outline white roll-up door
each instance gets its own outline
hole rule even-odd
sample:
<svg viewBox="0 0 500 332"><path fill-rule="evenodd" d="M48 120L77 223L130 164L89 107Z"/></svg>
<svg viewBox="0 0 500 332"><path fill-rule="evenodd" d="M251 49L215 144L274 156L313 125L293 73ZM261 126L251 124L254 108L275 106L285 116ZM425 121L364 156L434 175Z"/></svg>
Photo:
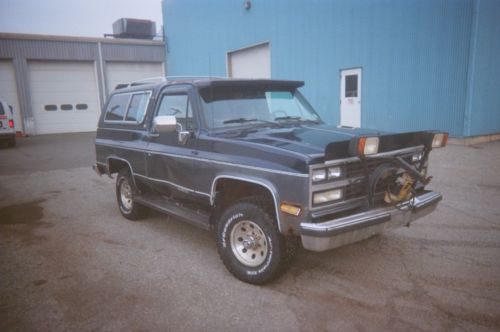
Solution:
<svg viewBox="0 0 500 332"><path fill-rule="evenodd" d="M143 63L121 62L106 62L105 66L106 78L106 83L108 95L113 91L118 84L123 84L148 78L159 77L165 76L163 67L163 63Z"/></svg>
<svg viewBox="0 0 500 332"><path fill-rule="evenodd" d="M271 69L270 52L269 43L258 45L234 51L228 53L228 76L235 78L271 78Z"/></svg>
<svg viewBox="0 0 500 332"><path fill-rule="evenodd" d="M28 61L33 113L35 122L35 132L39 134L73 132L95 131L100 112L95 66L93 62Z"/></svg>
<svg viewBox="0 0 500 332"><path fill-rule="evenodd" d="M21 111L19 105L19 100L17 90L15 74L14 67L12 61L0 61L0 95L7 103L13 107L14 113L14 122L16 131L22 131L22 118Z"/></svg>

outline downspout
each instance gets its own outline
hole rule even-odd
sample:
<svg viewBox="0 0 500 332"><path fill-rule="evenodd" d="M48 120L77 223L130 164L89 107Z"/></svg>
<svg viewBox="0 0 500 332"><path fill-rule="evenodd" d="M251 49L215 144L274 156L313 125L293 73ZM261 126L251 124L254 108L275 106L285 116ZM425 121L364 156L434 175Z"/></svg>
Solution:
<svg viewBox="0 0 500 332"><path fill-rule="evenodd" d="M464 116L462 136L466 137L471 136L472 116L472 105L474 89L475 69L477 41L478 24L478 20L480 0L472 0L472 16L471 29L469 43L469 51L467 73L466 90L466 94Z"/></svg>
<svg viewBox="0 0 500 332"><path fill-rule="evenodd" d="M102 52L102 45L100 41L99 40L97 44L98 48L98 58L100 79L101 85L100 94L100 98L101 110L104 105L104 102L107 97L107 88L105 79L104 68L104 64Z"/></svg>

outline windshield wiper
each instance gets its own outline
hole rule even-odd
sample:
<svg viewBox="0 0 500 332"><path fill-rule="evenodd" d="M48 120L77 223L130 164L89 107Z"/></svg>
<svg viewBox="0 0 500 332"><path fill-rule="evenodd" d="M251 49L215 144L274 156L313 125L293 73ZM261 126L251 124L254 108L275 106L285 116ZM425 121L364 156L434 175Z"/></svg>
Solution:
<svg viewBox="0 0 500 332"><path fill-rule="evenodd" d="M242 123L243 123L259 121L257 118L234 118L236 119L231 119L223 121L223 124Z"/></svg>
<svg viewBox="0 0 500 332"><path fill-rule="evenodd" d="M278 126L280 125L274 122L261 119L253 118L234 118L236 119L232 119L226 120L222 123L225 124L242 123L253 122L260 122L273 125L274 126Z"/></svg>
<svg viewBox="0 0 500 332"><path fill-rule="evenodd" d="M280 116L282 117L277 117L274 119L275 121L292 120L298 120L298 121L302 120L301 117L297 116Z"/></svg>
<svg viewBox="0 0 500 332"><path fill-rule="evenodd" d="M280 117L277 117L273 120L278 121L286 121L288 120L302 122L308 122L317 123L319 122L315 120L305 119L304 119L299 116L284 116Z"/></svg>

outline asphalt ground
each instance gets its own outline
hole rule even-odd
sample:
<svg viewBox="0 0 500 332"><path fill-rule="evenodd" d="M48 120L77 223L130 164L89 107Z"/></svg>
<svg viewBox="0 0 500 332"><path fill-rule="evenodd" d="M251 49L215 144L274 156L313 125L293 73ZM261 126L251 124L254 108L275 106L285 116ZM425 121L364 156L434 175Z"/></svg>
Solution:
<svg viewBox="0 0 500 332"><path fill-rule="evenodd" d="M266 286L252 286L239 281L227 272L218 257L213 235L155 212L144 221L132 222L121 217L115 201L114 181L105 176L99 177L90 169L94 160L93 133L21 137L15 149L0 148L0 331L96 331L149 330L222 331L242 330L289 331L419 331L496 331L500 329L500 141L472 147L452 145L432 153L430 173L435 176L429 187L442 192L444 199L434 213L406 228L400 228L358 243L319 254L301 249L292 267L281 278Z"/></svg>

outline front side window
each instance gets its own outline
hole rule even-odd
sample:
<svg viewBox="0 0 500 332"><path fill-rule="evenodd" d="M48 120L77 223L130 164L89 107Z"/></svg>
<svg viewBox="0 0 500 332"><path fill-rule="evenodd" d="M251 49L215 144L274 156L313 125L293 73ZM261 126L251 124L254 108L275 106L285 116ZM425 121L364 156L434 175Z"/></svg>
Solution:
<svg viewBox="0 0 500 332"><path fill-rule="evenodd" d="M249 126L257 124L270 125L268 124L281 125L287 123L310 122L320 123L321 120L312 107L297 90L268 89L257 87L214 87L206 88L200 91L203 107L203 113L208 127L212 129L224 128L234 126Z"/></svg>
<svg viewBox="0 0 500 332"><path fill-rule="evenodd" d="M174 94L170 95L163 95L160 104L157 115L164 115L175 116L178 123L182 126L183 130L188 130L193 129L193 114L190 101L187 94Z"/></svg>
<svg viewBox="0 0 500 332"><path fill-rule="evenodd" d="M106 111L105 120L110 121L123 121L126 109L130 96L130 94L118 94L112 96L108 104Z"/></svg>

